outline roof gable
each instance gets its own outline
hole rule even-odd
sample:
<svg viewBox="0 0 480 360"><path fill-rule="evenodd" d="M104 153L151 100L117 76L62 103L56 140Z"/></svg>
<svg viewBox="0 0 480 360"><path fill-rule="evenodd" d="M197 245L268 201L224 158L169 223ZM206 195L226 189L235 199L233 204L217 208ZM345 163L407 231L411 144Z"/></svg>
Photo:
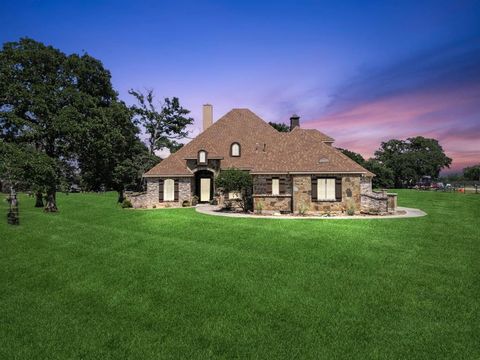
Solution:
<svg viewBox="0 0 480 360"><path fill-rule="evenodd" d="M327 143L333 142L332 138L315 129L306 129L296 128L287 133L279 132L251 111L247 109L233 109L226 114L191 141L147 172L145 176L179 175L192 176L192 172L186 167L186 159L196 159L199 151L206 150L209 158L221 159L221 169L233 167L264 173L273 172L354 172L370 174L367 170ZM240 143L241 149L241 157L230 157L231 143Z"/></svg>

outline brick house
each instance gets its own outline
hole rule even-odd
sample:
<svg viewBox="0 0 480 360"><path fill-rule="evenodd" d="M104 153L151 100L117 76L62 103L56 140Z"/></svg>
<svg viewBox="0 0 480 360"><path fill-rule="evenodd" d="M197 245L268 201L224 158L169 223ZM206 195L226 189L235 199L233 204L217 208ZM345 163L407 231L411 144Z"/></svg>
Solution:
<svg viewBox="0 0 480 360"><path fill-rule="evenodd" d="M184 201L191 201L195 195L200 202L209 202L215 197L220 203L229 197L234 198L237 194L219 194L215 186L214 179L221 171L232 167L247 171L252 175L253 181L252 195L255 209L260 201L265 212L297 212L302 208L312 213L343 212L350 208L354 208L355 212L372 211L383 213L395 210L396 198L384 192L373 192L371 186L373 174L349 158L332 146L334 139L317 130L300 128L299 116L291 116L291 132L279 132L248 109L233 109L213 124L212 105L203 105L203 132L178 151L167 158L144 174L147 186L146 193L130 197L134 207L152 207L181 206Z"/></svg>

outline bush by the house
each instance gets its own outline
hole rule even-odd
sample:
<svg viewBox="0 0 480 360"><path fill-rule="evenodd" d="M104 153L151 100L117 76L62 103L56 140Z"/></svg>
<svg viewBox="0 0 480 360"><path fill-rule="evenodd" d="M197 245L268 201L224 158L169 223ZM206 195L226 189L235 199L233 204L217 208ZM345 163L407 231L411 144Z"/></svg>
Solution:
<svg viewBox="0 0 480 360"><path fill-rule="evenodd" d="M124 199L121 205L123 209L124 208L132 208L133 206L130 200L128 199Z"/></svg>
<svg viewBox="0 0 480 360"><path fill-rule="evenodd" d="M225 195L231 192L235 192L241 195L237 201L238 204L245 212L251 209L252 203L251 199L252 177L248 172L233 168L221 171L215 181L216 183L216 187L222 190Z"/></svg>

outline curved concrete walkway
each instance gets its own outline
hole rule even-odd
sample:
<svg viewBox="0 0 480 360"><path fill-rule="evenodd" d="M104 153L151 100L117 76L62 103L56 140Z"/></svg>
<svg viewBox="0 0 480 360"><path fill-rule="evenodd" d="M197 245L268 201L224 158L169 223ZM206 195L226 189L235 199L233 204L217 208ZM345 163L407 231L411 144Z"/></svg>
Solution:
<svg viewBox="0 0 480 360"><path fill-rule="evenodd" d="M325 220L339 220L343 219L354 220L383 219L410 218L427 216L427 214L423 211L419 209L402 207L397 207L397 212L405 212L400 214L384 215L363 215L345 216L347 215L329 217L325 216L304 216L272 215L260 215L240 213L236 213L220 212L218 206L206 205L197 205L196 210L197 212L208 215L230 217L243 218L266 219L295 220L310 220L314 219Z"/></svg>

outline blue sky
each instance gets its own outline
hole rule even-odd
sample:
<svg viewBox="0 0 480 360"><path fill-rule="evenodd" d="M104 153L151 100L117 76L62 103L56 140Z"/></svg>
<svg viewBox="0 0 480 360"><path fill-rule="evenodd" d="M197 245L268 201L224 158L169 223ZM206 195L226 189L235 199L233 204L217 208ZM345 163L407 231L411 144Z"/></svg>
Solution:
<svg viewBox="0 0 480 360"><path fill-rule="evenodd" d="M453 169L480 162L480 73L480 1L470 1L147 1L1 1L0 42L12 41L27 36L54 46L67 53L85 51L101 60L112 73L112 80L122 99L131 104L128 89L154 88L159 97L178 96L198 122L192 129L193 135L199 132L202 103L213 103L216 119L234 107L248 107L268 121L286 122L292 112L301 115L303 127L316 127L337 139L337 144L370 156L382 140L419 135L437 137L454 161Z"/></svg>

